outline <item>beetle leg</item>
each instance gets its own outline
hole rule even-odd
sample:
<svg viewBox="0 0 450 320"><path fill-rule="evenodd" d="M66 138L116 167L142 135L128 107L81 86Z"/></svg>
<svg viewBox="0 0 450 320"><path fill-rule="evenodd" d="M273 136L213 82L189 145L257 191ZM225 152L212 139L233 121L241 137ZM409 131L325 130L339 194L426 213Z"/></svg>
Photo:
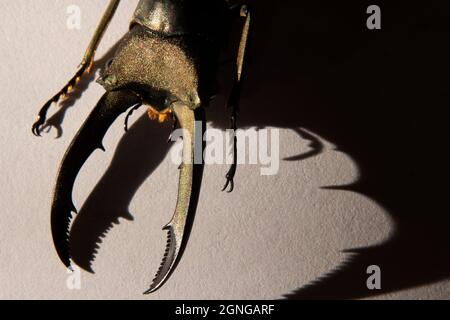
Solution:
<svg viewBox="0 0 450 320"><path fill-rule="evenodd" d="M124 131L127 132L128 130L128 126L129 118L131 117L134 112L135 111L140 108L142 104L137 104L137 105L130 109L130 110L127 115L125 119L124 126Z"/></svg>
<svg viewBox="0 0 450 320"><path fill-rule="evenodd" d="M130 107L143 104L139 96L130 91L115 91L113 92L108 92L102 97L77 134L66 153L60 167L54 193L51 214L51 226L54 244L59 257L66 267L70 268L69 235L69 228L72 217L72 212L77 212L72 200L72 192L75 180L78 173L84 163L93 152L98 148L104 150L102 144L102 140L107 131L110 126L119 115L124 112Z"/></svg>
<svg viewBox="0 0 450 320"><path fill-rule="evenodd" d="M112 18L119 4L120 0L111 0L102 18L86 51L83 59L78 68L77 72L61 90L49 100L48 100L40 110L36 121L31 128L34 135L39 136L41 135L41 130L46 121L47 112L53 103L57 103L72 91L73 89L80 80L85 71L90 73L93 63L96 50L108 25Z"/></svg>
<svg viewBox="0 0 450 320"><path fill-rule="evenodd" d="M226 182L222 190L225 191L229 186L228 192L232 192L234 188L234 178L237 167L237 140L236 135L237 123L237 119L239 111L239 102L242 86L242 77L245 65L246 55L251 23L251 14L247 5L240 6L240 16L245 18L245 20L242 33L237 58L237 72L227 106L231 109L231 117L230 121L231 123L230 127L233 132L233 161L226 175Z"/></svg>

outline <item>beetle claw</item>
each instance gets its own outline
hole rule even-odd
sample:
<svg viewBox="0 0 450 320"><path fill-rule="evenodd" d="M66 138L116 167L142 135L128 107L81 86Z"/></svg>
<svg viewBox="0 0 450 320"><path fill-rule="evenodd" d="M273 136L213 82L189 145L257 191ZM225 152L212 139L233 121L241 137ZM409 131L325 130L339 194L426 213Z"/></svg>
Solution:
<svg viewBox="0 0 450 320"><path fill-rule="evenodd" d="M225 184L222 190L223 191L225 191L228 187L228 186L230 187L228 191L227 189L227 192L230 193L234 190L234 181L233 177L230 177L227 173L226 179L227 179Z"/></svg>
<svg viewBox="0 0 450 320"><path fill-rule="evenodd" d="M187 162L181 164L179 185L177 202L174 214L171 220L163 229L168 231L168 239L165 252L160 266L149 288L144 294L148 294L153 292L160 288L168 278L175 267L179 259L186 244L190 229L190 221L192 221L198 197L198 179L201 179L202 169L201 165L193 164L194 160L194 151L196 147L204 147L195 145L195 136L200 133L195 123L196 117L194 111L182 104L178 103L173 105L174 112L180 125L184 129L183 136L183 157ZM203 121L201 132L204 127L204 122L203 115L198 115L198 120Z"/></svg>
<svg viewBox="0 0 450 320"><path fill-rule="evenodd" d="M72 193L75 180L81 168L85 162L95 150L99 148L103 150L102 144L102 140L108 129L117 117L124 112L130 107L139 103L139 98L131 92L125 91L117 91L107 93L102 97L81 128L74 139L65 155L59 171L54 194L51 213L51 226L54 244L59 257L66 267L70 267L70 258L69 237L70 225L73 214L76 210L72 200ZM39 126L35 129L38 134Z"/></svg>
<svg viewBox="0 0 450 320"><path fill-rule="evenodd" d="M46 117L48 110L52 104L54 101L55 103L55 98L53 98L46 102L46 103L41 109L39 112L37 121L33 124L32 129L33 134L36 136L41 136L41 130L46 121Z"/></svg>
<svg viewBox="0 0 450 320"><path fill-rule="evenodd" d="M230 185L230 188L226 191L229 193L233 192L234 188L234 176L236 172L236 165L234 162L231 166L230 170L228 171L226 176L224 177L228 180L225 183L225 184L222 189L222 191L225 191Z"/></svg>
<svg viewBox="0 0 450 320"><path fill-rule="evenodd" d="M39 137L41 136L40 131L40 127L44 124L44 120L43 122L40 117L39 117L37 121L33 124L32 128L32 132L35 136Z"/></svg>
<svg viewBox="0 0 450 320"><path fill-rule="evenodd" d="M228 187L229 185L229 190L228 188L227 193L231 193L234 189L234 183L233 179L227 179L227 180L222 190L223 191L225 191Z"/></svg>

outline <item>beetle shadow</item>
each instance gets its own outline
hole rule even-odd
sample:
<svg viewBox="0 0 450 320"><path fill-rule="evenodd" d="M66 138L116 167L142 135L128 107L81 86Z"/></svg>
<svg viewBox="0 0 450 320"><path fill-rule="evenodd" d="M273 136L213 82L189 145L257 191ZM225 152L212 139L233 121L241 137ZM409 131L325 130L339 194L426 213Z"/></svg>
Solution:
<svg viewBox="0 0 450 320"><path fill-rule="evenodd" d="M448 11L437 6L424 8L410 4L406 7L383 3L383 30L369 31L365 26L369 1L308 3L290 0L279 6L273 6L273 1L251 1L256 11L251 58L241 106L240 127L269 126L295 129L301 127L322 137L350 156L360 169L359 180L350 185L329 187L338 190L351 190L376 201L389 215L394 224L394 234L382 244L363 248L348 248L349 259L335 271L286 295L290 299L344 299L368 297L433 283L450 278L450 255L448 251L450 216L442 209L446 191L439 183L446 171L448 160L442 152L446 128L444 111L438 108L450 99L446 83L450 69L448 49L440 41L446 38ZM164 158L168 149L164 139L152 140L147 137L166 137L160 125L149 122L144 116L136 122L119 143L110 166L91 194L74 222L71 232L71 243L74 262L89 271L100 239L119 218L131 219L128 206L138 188ZM216 109L226 101L222 94L207 111L207 116L217 127L224 127L227 123L223 109ZM379 265L382 271L382 290L368 290L366 285L368 265ZM320 143L312 141L314 149L307 157L321 153ZM293 160L303 160L305 156L300 155Z"/></svg>
<svg viewBox="0 0 450 320"><path fill-rule="evenodd" d="M446 78L450 68L448 59L449 49L441 41L448 32L448 5L440 5L424 8L418 5L408 5L408 9L393 3L381 5L383 12L383 30L372 31L366 30L366 8L372 3L363 1L356 5L352 3L296 3L289 1L281 8L274 8L267 2L257 2L258 15L254 45L252 49L253 63L250 67L247 89L248 96L242 108L241 124L250 125L264 124L285 128L303 127L331 142L341 151L349 155L359 168L360 174L359 180L350 185L329 187L328 189L347 190L359 193L377 202L392 219L394 230L392 236L382 244L361 248L347 248L348 260L333 271L317 280L286 295L290 299L339 299L362 298L429 284L450 278L450 236L447 230L450 222L450 217L444 210L445 188L443 176L447 173L448 158L442 152L446 134L445 111L439 106L448 104L450 96ZM366 268L371 265L379 265L382 273L382 290L368 290ZM286 24L280 34L272 31L281 24L284 16Z"/></svg>
<svg viewBox="0 0 450 320"><path fill-rule="evenodd" d="M117 147L110 165L103 176L90 194L77 215L73 223L70 234L71 252L72 258L77 265L85 270L93 273L92 264L102 239L110 229L122 219L132 221L133 217L130 213L128 208L135 194L140 186L151 174L163 160L169 148L168 144L165 138L169 136L171 126L150 121L147 116L143 115L132 125L120 141Z"/></svg>

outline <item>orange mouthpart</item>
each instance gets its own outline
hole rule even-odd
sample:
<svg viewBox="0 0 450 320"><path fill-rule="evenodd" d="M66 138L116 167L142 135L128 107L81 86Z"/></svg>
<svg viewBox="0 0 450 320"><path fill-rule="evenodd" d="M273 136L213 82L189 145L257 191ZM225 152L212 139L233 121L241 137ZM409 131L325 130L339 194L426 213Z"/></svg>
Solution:
<svg viewBox="0 0 450 320"><path fill-rule="evenodd" d="M169 108L167 108L161 111L159 111L154 108L150 106L147 111L148 115L151 120L156 120L160 123L162 123L168 120L172 115L172 110Z"/></svg>

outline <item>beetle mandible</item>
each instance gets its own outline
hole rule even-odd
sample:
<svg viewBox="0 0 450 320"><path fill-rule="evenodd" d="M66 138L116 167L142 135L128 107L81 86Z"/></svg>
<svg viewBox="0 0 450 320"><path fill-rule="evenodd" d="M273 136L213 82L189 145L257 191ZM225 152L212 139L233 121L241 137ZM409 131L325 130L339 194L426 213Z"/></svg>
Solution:
<svg viewBox="0 0 450 320"><path fill-rule="evenodd" d="M238 103L240 94L250 28L251 14L247 5L231 3L227 0L140 0L131 21L129 31L121 41L115 54L98 81L107 90L79 131L66 152L59 170L53 198L51 213L51 227L54 244L59 257L66 267L71 268L71 257L69 247L69 233L72 214L77 212L72 200L73 187L77 175L83 164L97 148L103 149L102 140L108 129L119 115L129 110L125 123L126 129L128 118L134 110L142 106L148 107L148 116L161 122L171 119L183 129L183 161L180 172L177 201L173 218L163 229L168 231L168 241L165 255L158 271L146 293L153 292L162 286L173 270L186 243L188 228L188 218L194 210L196 193L193 189L193 180L195 175L194 154L196 148L195 135L199 129L195 124L196 119L204 121L202 110L213 94L212 85L217 69L221 46L232 23L238 19L243 20L241 38L236 59L236 71L228 105L231 110L231 128L235 130L239 107ZM85 72L90 72L94 61L95 52L121 0L111 0L98 26L75 75L62 89L43 106L31 130L39 137L46 122L46 115L52 104L57 103L73 90ZM233 180L236 170L236 136L234 142L234 160L226 176L226 183L223 189L230 192L234 189Z"/></svg>

